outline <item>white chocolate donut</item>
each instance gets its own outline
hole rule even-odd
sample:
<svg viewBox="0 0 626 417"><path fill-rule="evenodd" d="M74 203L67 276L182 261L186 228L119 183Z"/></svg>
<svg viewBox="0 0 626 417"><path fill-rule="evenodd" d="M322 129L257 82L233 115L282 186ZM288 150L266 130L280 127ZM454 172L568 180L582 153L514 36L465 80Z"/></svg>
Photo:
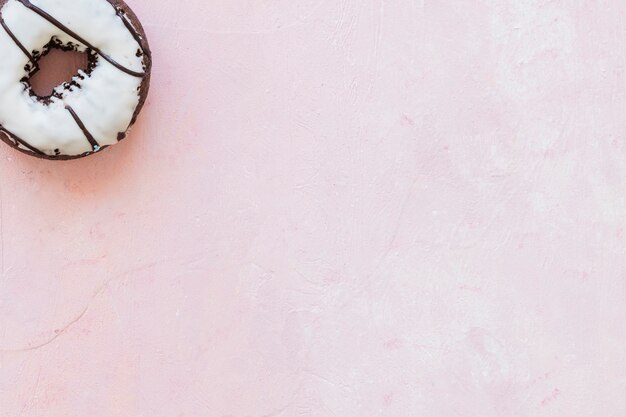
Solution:
<svg viewBox="0 0 626 417"><path fill-rule="evenodd" d="M41 157L52 159L70 159L91 154L120 141L134 122L147 93L151 63L150 51L137 19L123 2L116 0L5 0L0 11L0 131L4 132L12 145L22 151ZM80 70L71 82L57 86L50 97L36 97L27 80L37 69L37 59L53 47L88 52L90 64L86 71Z"/></svg>

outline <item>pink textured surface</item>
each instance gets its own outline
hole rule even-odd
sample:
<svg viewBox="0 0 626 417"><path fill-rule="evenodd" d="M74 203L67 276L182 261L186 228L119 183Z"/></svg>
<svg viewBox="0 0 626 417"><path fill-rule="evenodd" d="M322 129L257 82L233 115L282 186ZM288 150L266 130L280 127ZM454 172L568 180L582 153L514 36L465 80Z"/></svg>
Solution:
<svg viewBox="0 0 626 417"><path fill-rule="evenodd" d="M0 147L0 417L137 417L606 416L626 416L626 303L626 53L626 4L615 1L593 2L522 0L415 1L411 0L129 0L146 27L154 53L153 89L140 121L127 141L94 157L70 163L49 163Z"/></svg>

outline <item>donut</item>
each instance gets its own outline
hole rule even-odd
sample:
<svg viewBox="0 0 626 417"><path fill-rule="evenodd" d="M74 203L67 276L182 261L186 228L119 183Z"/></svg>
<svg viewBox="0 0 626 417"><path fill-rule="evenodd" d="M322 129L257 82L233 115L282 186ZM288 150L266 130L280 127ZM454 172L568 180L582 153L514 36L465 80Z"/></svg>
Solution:
<svg viewBox="0 0 626 417"><path fill-rule="evenodd" d="M96 153L123 140L135 122L148 94L152 61L150 50L145 33L138 18L122 0L0 0L0 139L20 151L37 157L54 160L75 159ZM50 96L36 96L28 80L39 70L38 61L54 48L84 52L88 58L88 67L78 72L70 81L55 87Z"/></svg>

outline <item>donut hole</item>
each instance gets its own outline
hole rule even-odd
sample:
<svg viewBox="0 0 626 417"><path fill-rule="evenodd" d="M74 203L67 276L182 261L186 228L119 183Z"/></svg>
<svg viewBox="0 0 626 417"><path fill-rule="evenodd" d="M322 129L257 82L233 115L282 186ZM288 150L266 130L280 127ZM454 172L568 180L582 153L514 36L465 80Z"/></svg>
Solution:
<svg viewBox="0 0 626 417"><path fill-rule="evenodd" d="M88 51L84 52L79 51L73 46L62 45L57 42L52 41L37 55L36 64L36 68L25 81L29 86L32 94L40 98L50 98L60 86L65 89L69 89L73 87L73 77L78 76L80 69L88 73L93 65L93 54Z"/></svg>

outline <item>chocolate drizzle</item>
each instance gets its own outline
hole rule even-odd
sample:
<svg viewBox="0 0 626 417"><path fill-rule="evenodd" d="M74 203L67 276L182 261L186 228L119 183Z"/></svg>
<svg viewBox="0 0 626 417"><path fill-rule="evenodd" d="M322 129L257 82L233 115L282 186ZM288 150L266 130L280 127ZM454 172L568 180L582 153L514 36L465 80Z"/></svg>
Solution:
<svg viewBox="0 0 626 417"><path fill-rule="evenodd" d="M125 17L125 13L122 9L116 8L116 13L120 18L137 43L140 47L141 49L142 40L139 34ZM139 50L143 53L143 51Z"/></svg>
<svg viewBox="0 0 626 417"><path fill-rule="evenodd" d="M19 137L7 129L0 125L0 131L6 133L9 137L15 141L15 147L19 147L18 144L23 146L31 151L36 154L42 156L46 156L46 154Z"/></svg>
<svg viewBox="0 0 626 417"><path fill-rule="evenodd" d="M64 107L68 110L68 111L89 142L92 147L93 151L96 152L102 148L100 146L93 136L85 126L83 122L72 108L72 107L68 105Z"/></svg>
<svg viewBox="0 0 626 417"><path fill-rule="evenodd" d="M32 55L17 38L9 28L0 14L0 24L9 36L15 43L19 48L29 59L32 63L34 60Z"/></svg>
<svg viewBox="0 0 626 417"><path fill-rule="evenodd" d="M33 4L28 0L17 0L25 6L70 36L88 48L94 51L113 66L130 75L141 78L145 76L145 72L137 72L123 66L117 62L98 48L92 45L84 39L43 10Z"/></svg>

